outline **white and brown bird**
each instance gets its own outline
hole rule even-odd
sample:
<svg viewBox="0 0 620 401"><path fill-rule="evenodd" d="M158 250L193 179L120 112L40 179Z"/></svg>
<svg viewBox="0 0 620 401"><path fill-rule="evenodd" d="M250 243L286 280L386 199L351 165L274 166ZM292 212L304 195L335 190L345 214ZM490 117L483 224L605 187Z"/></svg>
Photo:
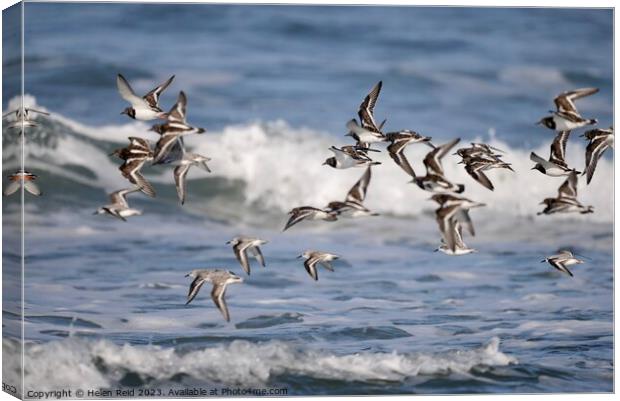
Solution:
<svg viewBox="0 0 620 401"><path fill-rule="evenodd" d="M465 148L461 148L457 150L454 154L459 156L463 159L458 164L466 164L473 159L483 159L490 162L502 162L502 156L503 151L487 144L481 143L471 143L471 146Z"/></svg>
<svg viewBox="0 0 620 401"><path fill-rule="evenodd" d="M426 176L417 176L413 178L412 182L422 189L431 192L439 193L446 192L453 192L460 193L464 191L464 185L460 184L455 184L449 181L445 176L441 160L460 140L460 137L442 145L436 147L426 155L423 161L426 168Z"/></svg>
<svg viewBox="0 0 620 401"><path fill-rule="evenodd" d="M334 271L333 267L330 262L339 258L339 256L331 253L309 250L307 250L297 257L300 258L305 258L304 266L309 275L316 281L318 281L317 263L330 271Z"/></svg>
<svg viewBox="0 0 620 401"><path fill-rule="evenodd" d="M172 108L167 115L167 122L163 124L157 124L152 126L151 130L156 132L161 135L155 147L153 164L160 164L168 154L175 143L181 140L183 136L193 134L201 134L207 131L204 128L191 126L186 121L187 98L183 90L179 94L176 104Z"/></svg>
<svg viewBox="0 0 620 401"><path fill-rule="evenodd" d="M354 217L375 216L379 213L373 213L363 205L366 196L367 190L371 177L371 167L369 166L364 173L348 192L344 202L336 201L330 202L325 209L339 216Z"/></svg>
<svg viewBox="0 0 620 401"><path fill-rule="evenodd" d="M543 125L548 128L557 131L569 131L597 123L597 119L591 119L583 118L579 113L574 103L575 100L597 93L600 89L596 88L583 88L565 92L557 96L554 100L556 111L549 116L543 118L537 123Z"/></svg>
<svg viewBox="0 0 620 401"><path fill-rule="evenodd" d="M196 296L204 283L211 283L212 285L211 297L213 301L222 314L225 320L228 322L230 321L230 316L225 297L227 286L230 284L234 284L243 282L243 279L231 272L226 270L196 269L185 275L185 277L190 277L194 279L190 285L186 305L190 303Z"/></svg>
<svg viewBox="0 0 620 401"><path fill-rule="evenodd" d="M413 169L404 153L406 147L411 144L420 143L424 143L432 147L434 146L430 142L432 138L421 135L414 131L408 130L403 130L384 134L387 141L391 142L387 149L390 156L398 166L410 176L415 179L416 175Z"/></svg>
<svg viewBox="0 0 620 401"><path fill-rule="evenodd" d="M153 159L153 153L147 140L137 137L129 137L130 144L124 148L115 150L110 154L116 156L125 161L119 168L123 176L133 184L140 188L140 190L148 196L155 197L156 193L154 188L145 178L142 174L141 170L145 163Z"/></svg>
<svg viewBox="0 0 620 401"><path fill-rule="evenodd" d="M142 97L136 95L128 82L122 74L117 74L117 88L122 98L132 105L124 109L121 113L126 115L133 119L145 121L156 119L165 119L167 115L159 106L159 98L161 94L170 84L174 80L174 75L163 83L152 90Z"/></svg>
<svg viewBox="0 0 620 401"><path fill-rule="evenodd" d="M294 208L288 213L290 217L285 226L283 231L285 231L294 225L302 221L307 220L313 220L336 221L337 219L336 213L329 210L325 210L310 206L303 206Z"/></svg>
<svg viewBox="0 0 620 401"><path fill-rule="evenodd" d="M328 165L333 168L338 169L345 169L355 167L363 167L371 165L378 165L382 163L374 161L369 157L367 152L372 149L362 149L355 146L343 146L340 148L333 146L329 149L334 153L334 156L326 159L323 165Z"/></svg>
<svg viewBox="0 0 620 401"><path fill-rule="evenodd" d="M137 187L129 189L123 189L109 194L110 203L101 207L94 212L94 214L108 214L124 221L129 217L143 214L142 211L130 207L127 201L126 197L128 194L140 191L140 188Z"/></svg>
<svg viewBox="0 0 620 401"><path fill-rule="evenodd" d="M265 262L264 257L261 251L260 246L268 243L268 241L257 238L245 237L236 237L226 243L232 245L233 251L237 259L246 273L250 276L250 264L248 258L248 252L252 253L261 266L265 267Z"/></svg>
<svg viewBox="0 0 620 401"><path fill-rule="evenodd" d="M465 170L473 179L488 189L492 191L494 190L494 185L484 172L488 170L501 168L511 170L509 171L514 171L509 164L504 162L499 159L491 160L487 157L473 156L475 157L469 157L465 159Z"/></svg>
<svg viewBox="0 0 620 401"><path fill-rule="evenodd" d="M448 229L453 231L455 249L453 251L446 243L442 235L441 243L440 247L435 250L435 252L439 251L450 256L460 256L477 252L477 250L473 248L468 247L463 241L462 236L462 226L460 222L452 219L449 224Z"/></svg>
<svg viewBox="0 0 620 401"><path fill-rule="evenodd" d="M577 200L577 189L578 177L577 172L573 171L570 174L562 185L558 189L558 194L556 198L546 198L540 203L546 205L545 209L537 214L573 213L579 213L584 214L593 213L593 206L585 206Z"/></svg>
<svg viewBox="0 0 620 401"><path fill-rule="evenodd" d="M472 236L475 236L475 230L469 214L469 209L486 206L485 204L473 201L467 198L447 193L433 195L431 199L441 205L435 212L436 218L446 249L456 253L458 247L466 248L462 242L462 235L461 227L464 226Z"/></svg>
<svg viewBox="0 0 620 401"><path fill-rule="evenodd" d="M3 191L3 195L6 196L12 195L14 193L23 186L25 191L26 191L33 195L38 196L42 194L39 188L34 181L37 179L37 175L24 170L19 170L14 173L8 175L9 183Z"/></svg>
<svg viewBox="0 0 620 401"><path fill-rule="evenodd" d="M565 159L566 147L567 142L570 135L571 131L561 131L556 134L550 148L550 155L548 161L539 156L535 152L531 152L530 159L536 163L532 169L537 170L546 175L554 177L565 176L569 175L575 170L568 167Z"/></svg>
<svg viewBox="0 0 620 401"><path fill-rule="evenodd" d="M553 267L559 271L564 272L573 278L573 274L568 268L568 266L585 263L584 261L577 258L573 255L573 253L567 250L562 250L556 255L550 256L542 260L541 263L547 262Z"/></svg>
<svg viewBox="0 0 620 401"><path fill-rule="evenodd" d="M360 121L359 125L355 119L350 120L346 125L349 131L346 135L354 138L357 142L357 146L361 148L369 148L370 144L385 141L385 137L381 131L384 122L380 124L376 123L374 115L374 109L382 87L382 81L379 81L371 90L359 106L358 115Z"/></svg>
<svg viewBox="0 0 620 401"><path fill-rule="evenodd" d="M602 156L605 151L609 148L613 148L614 144L614 130L612 126L608 129L596 129L590 130L583 134L584 137L589 140L586 150L585 165L585 170L582 174L587 174L587 185L591 181L597 165L598 161Z"/></svg>

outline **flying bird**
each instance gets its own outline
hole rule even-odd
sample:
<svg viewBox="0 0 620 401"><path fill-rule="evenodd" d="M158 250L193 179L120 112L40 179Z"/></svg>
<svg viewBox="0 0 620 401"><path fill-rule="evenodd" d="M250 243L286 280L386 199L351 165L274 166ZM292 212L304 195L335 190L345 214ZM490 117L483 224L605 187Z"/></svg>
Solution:
<svg viewBox="0 0 620 401"><path fill-rule="evenodd" d="M186 306L195 298L203 284L208 282L212 284L211 298L222 314L225 320L228 322L230 321L230 316L225 297L226 289L229 284L234 284L243 282L243 279L229 271L223 270L196 269L185 275L185 277L190 277L194 279L190 285Z"/></svg>
<svg viewBox="0 0 620 401"><path fill-rule="evenodd" d="M155 153L153 164L161 164L171 150L173 145L179 141L181 141L183 136L191 134L201 134L207 131L204 128L191 126L187 123L186 118L187 98L184 92L180 91L176 104L175 104L167 115L167 122L163 124L157 124L152 126L150 130L156 132L161 135L156 145L154 153Z"/></svg>
<svg viewBox="0 0 620 401"><path fill-rule="evenodd" d="M584 261L574 257L573 253L567 250L560 250L559 254L548 257L542 260L541 263L547 262L553 267L558 270L567 274L573 278L573 274L568 268L568 266L585 263Z"/></svg>
<svg viewBox="0 0 620 401"><path fill-rule="evenodd" d="M468 254L477 252L477 250L469 247L463 242L462 237L462 227L459 221L451 220L448 227L449 230L453 230L452 234L454 238L455 249L453 251L446 243L442 235L441 246L435 250L435 252L439 251L448 255L453 256L460 256Z"/></svg>
<svg viewBox="0 0 620 401"><path fill-rule="evenodd" d="M133 184L140 188L140 190L148 196L155 197L156 193L154 188L145 178L142 174L141 170L145 163L153 159L153 153L147 140L137 137L129 137L130 143L127 147L115 150L110 154L116 156L125 161L119 168L123 176Z"/></svg>
<svg viewBox="0 0 620 401"><path fill-rule="evenodd" d="M8 126L8 128L37 127L38 125L34 120L30 118L29 113L34 113L48 116L51 115L47 112L37 110L32 108L19 108L15 110L5 113L2 117L3 119L11 115L15 115L15 121L11 122Z"/></svg>
<svg viewBox="0 0 620 401"><path fill-rule="evenodd" d="M415 179L416 175L407 158L404 153L404 150L408 145L418 143L425 143L431 147L434 147L430 142L432 138L421 135L414 131L408 130L402 130L400 131L392 132L385 134L386 140L392 143L387 148L390 156L398 166L410 176Z"/></svg>
<svg viewBox="0 0 620 401"><path fill-rule="evenodd" d="M583 174L587 174L587 184L589 184L592 178L599 160L607 149L614 146L614 131L612 126L608 129L595 129L588 131L581 136L583 136L590 141L587 146L586 150L585 165L585 170Z"/></svg>
<svg viewBox="0 0 620 401"><path fill-rule="evenodd" d="M544 214L565 213L570 213L577 212L583 214L593 213L593 206L585 206L577 200L577 189L578 177L577 172L573 171L567 178L563 184L558 189L558 194L556 198L546 198L540 203L546 205L545 209L537 214L538 215Z"/></svg>
<svg viewBox="0 0 620 401"><path fill-rule="evenodd" d="M187 190L186 187L186 177L189 170L192 166L196 166L210 173L211 171L206 163L212 159L198 154L186 152L179 161L175 162L178 164L173 171L178 198L182 206L184 204Z"/></svg>
<svg viewBox="0 0 620 401"><path fill-rule="evenodd" d="M263 267L265 267L265 262L264 257L259 246L269 242L258 238L240 237L236 237L226 243L232 245L233 250L236 257L245 272L250 276L250 266L247 253L250 252Z"/></svg>
<svg viewBox="0 0 620 401"><path fill-rule="evenodd" d="M569 131L597 123L597 119L587 119L582 117L579 113L574 103L575 100L597 93L600 90L597 88L584 88L566 92L557 96L554 100L557 110L549 116L543 118L537 123L543 125L548 128L557 131Z"/></svg>
<svg viewBox="0 0 620 401"><path fill-rule="evenodd" d="M128 82L122 74L117 74L117 88L122 98L132 105L124 109L121 113L126 115L133 119L145 121L156 119L165 119L167 115L159 106L159 98L161 94L170 84L174 80L174 75L163 83L152 90L142 97L136 95Z"/></svg>
<svg viewBox="0 0 620 401"><path fill-rule="evenodd" d="M486 206L485 204L473 201L467 198L447 193L433 195L430 199L441 205L435 212L438 225L446 248L452 252L456 252L460 242L462 242L461 227L465 226L470 234L475 237L475 231L472 220L469 215L469 210L473 208Z"/></svg>
<svg viewBox="0 0 620 401"><path fill-rule="evenodd" d="M337 219L336 213L328 210L325 210L310 206L303 206L294 208L288 213L290 217L285 226L283 231L285 231L294 225L302 221L307 220L313 220L336 221Z"/></svg>
<svg viewBox="0 0 620 401"><path fill-rule="evenodd" d="M344 146L340 148L333 146L329 149L336 155L327 159L326 159L323 165L328 165L337 169L345 169L353 167L361 167L382 164L379 162L373 161L368 155L368 149L362 149L355 146Z"/></svg>
<svg viewBox="0 0 620 401"><path fill-rule="evenodd" d="M371 90L359 106L358 115L360 121L359 125L356 119L351 120L346 124L349 131L346 135L354 138L357 142L357 146L361 148L369 148L370 144L384 141L385 137L381 131L383 125L385 121L379 125L376 124L374 116L374 109L382 87L382 81L379 81Z"/></svg>
<svg viewBox="0 0 620 401"><path fill-rule="evenodd" d="M6 187L3 192L3 196L8 196L14 193L23 186L25 190L33 195L38 196L42 194L35 182L37 175L36 175L24 170L19 170L14 173L9 175L8 178L10 182Z"/></svg>
<svg viewBox="0 0 620 401"><path fill-rule="evenodd" d="M124 221L129 217L142 214L142 211L130 207L127 201L126 196L131 193L140 191L141 189L137 187L130 189L123 189L109 194L110 204L105 205L96 210L93 214L108 214Z"/></svg>
<svg viewBox="0 0 620 401"><path fill-rule="evenodd" d="M447 179L444 175L444 170L441 161L444 156L460 141L460 137L435 148L427 154L423 161L426 168L426 175L421 177L419 176L413 178L412 182L422 189L431 192L453 192L460 193L464 191L464 185L460 184L454 184Z"/></svg>
<svg viewBox="0 0 620 401"><path fill-rule="evenodd" d="M326 210L339 216L342 215L350 217L377 216L379 213L373 213L363 205L366 195L367 190L371 177L371 167L369 166L361 177L348 192L344 202L337 201L333 201L328 204L325 210Z"/></svg>
<svg viewBox="0 0 620 401"><path fill-rule="evenodd" d="M318 274L316 265L319 264L330 271L334 271L333 267L330 262L339 258L339 256L337 255L325 252L307 250L297 257L306 259L304 262L304 266L309 275L316 281L318 281Z"/></svg>
<svg viewBox="0 0 620 401"><path fill-rule="evenodd" d="M560 131L556 136L550 147L550 155L547 161L533 152L532 152L529 158L537 164L531 169L537 170L546 175L556 177L569 175L575 170L568 167L565 158L566 144L570 135L571 131Z"/></svg>

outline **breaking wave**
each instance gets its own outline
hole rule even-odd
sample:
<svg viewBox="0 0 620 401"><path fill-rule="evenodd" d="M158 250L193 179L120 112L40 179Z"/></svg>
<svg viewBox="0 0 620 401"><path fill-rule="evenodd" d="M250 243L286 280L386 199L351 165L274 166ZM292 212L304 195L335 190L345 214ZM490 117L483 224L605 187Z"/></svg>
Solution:
<svg viewBox="0 0 620 401"><path fill-rule="evenodd" d="M303 127L292 127L284 120L267 122L252 122L228 126L218 132L209 131L204 135L187 138L186 143L196 152L212 158L210 165L213 173L207 176L202 171L190 171L188 179L205 181L199 186L212 195L241 199L245 205L283 212L300 205L324 206L330 201L343 198L362 173L362 169L335 170L321 164L330 155L329 146L347 144L347 138ZM147 131L148 125L141 122L94 127L85 125L54 113L51 118L38 120L42 127L29 131L27 154L29 168L48 172L77 184L111 191L127 185L117 170L117 161L107 155L111 150L126 143L127 136L143 136L154 142L158 136ZM489 136L463 139L461 145L466 145L469 140L484 141L505 151L505 159L516 171L494 170L488 174L496 186L492 193L469 177L455 155L443 160L447 176L454 182L466 184L465 196L487 204L489 209L518 216L531 216L542 209L540 201L546 197L554 196L564 179L545 176L532 169L529 153L533 151L546 158L553 133L541 131L541 144L535 149L511 148L490 130ZM426 192L419 190L383 151L372 156L383 164L375 168L366 201L368 207L384 214L414 216L433 207ZM588 187L582 179L579 184L579 199L585 204L594 206L596 213L586 216L572 215L568 218L596 221L611 221L613 214L613 160L604 157L599 163L592 183ZM585 142L574 133L567 146L568 163L583 171ZM145 174L157 185L173 185L170 168L146 167ZM3 161L6 169L17 168L17 144L11 142L11 135L5 135ZM423 172L422 158L429 148L414 144L405 151L416 171ZM220 182L229 183L232 192L215 194ZM35 99L27 95L25 104L35 106ZM435 138L435 143L440 143L450 138ZM8 109L17 104L14 98ZM548 216L553 219L565 216Z"/></svg>
<svg viewBox="0 0 620 401"><path fill-rule="evenodd" d="M117 345L105 340L85 340L73 338L40 344L30 344L25 351L25 389L35 385L38 391L79 388L113 388L151 384L176 385L197 381L204 384L213 384L257 386L279 383L284 384L301 380L324 380L348 382L401 382L412 377L447 375L451 373L468 373L474 368L514 365L518 360L499 351L499 339L495 337L477 349L453 350L437 353L381 353L363 352L343 355L334 353L300 348L278 341L254 343L243 340L236 340L226 345L184 351L156 346ZM5 365L16 366L20 356L19 347L12 340L4 340ZM4 380L8 382L19 382L18 371L6 370Z"/></svg>

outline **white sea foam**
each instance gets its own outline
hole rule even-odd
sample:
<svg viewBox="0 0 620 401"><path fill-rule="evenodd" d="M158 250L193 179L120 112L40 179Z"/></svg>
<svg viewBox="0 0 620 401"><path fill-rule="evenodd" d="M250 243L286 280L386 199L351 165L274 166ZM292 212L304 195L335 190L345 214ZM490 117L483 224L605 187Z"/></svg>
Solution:
<svg viewBox="0 0 620 401"><path fill-rule="evenodd" d="M478 366L504 366L517 363L516 359L499 351L499 338L494 337L486 344L478 348L467 350L456 350L439 353L378 353L364 352L346 355L340 355L327 352L296 348L281 342L254 343L236 340L229 344L179 354L174 348L163 348L155 346L120 346L104 340L89 341L71 339L27 346L25 363L26 369L25 383L36 384L38 390L51 390L61 388L88 388L115 387L127 372L132 372L144 379L149 378L164 382L181 372L204 382L244 385L261 385L278 376L290 374L318 379L350 381L400 381L419 375L440 375L454 372L465 373ZM5 339L6 364L20 357L18 350ZM11 370L9 374L14 376L18 373ZM18 377L4 377L9 381Z"/></svg>
<svg viewBox="0 0 620 401"><path fill-rule="evenodd" d="M253 122L225 127L222 131L188 137L186 142L194 151L212 158L210 176L245 182L244 197L246 203L283 211L302 205L322 207L332 200L344 199L348 190L363 173L363 169L334 170L321 163L332 155L328 147L347 144L347 138L334 136L308 128L292 127L283 120L269 122ZM511 148L497 136L475 138L505 150L505 161L511 163L515 171L493 170L488 173L496 188L493 193L477 183L466 173L457 156L449 156L443 161L447 177L454 182L466 184L465 196L487 204L487 209L518 216L532 216L544 208L540 203L545 197L555 197L563 179L548 177L532 169L533 163L528 159L531 150L544 157L548 156L552 133L541 130L541 145L534 149ZM101 149L77 136L64 136L54 150L31 144L29 152L37 168L45 168L78 182L113 190L126 183L117 170L116 162ZM369 188L366 203L368 207L381 213L399 215L416 215L435 206L428 199L430 195L409 182L409 177L393 163L386 151L372 155L383 164L373 169L372 183ZM585 178L579 181L579 198L585 205L594 205L595 213L587 215L545 216L540 218L551 219L573 218L585 221L611 221L613 214L613 161L604 158L599 163L591 184L586 187ZM124 143L127 136L133 135L154 139L144 123L133 122L118 126L89 127L55 114L51 118L88 138ZM569 164L580 170L584 170L585 148L586 142L575 133L569 141L566 153ZM416 171L421 174L425 171L421 161L428 149L425 145L407 147L406 153ZM149 178L156 183L172 183L172 174L166 169L157 174L157 168L147 168ZM89 168L98 177L93 180L62 166L67 164L75 164ZM204 178L205 174L199 171L190 171L188 179ZM463 140L459 146L467 146L467 141ZM34 98L29 97L29 103L35 104ZM443 142L436 138L435 143Z"/></svg>

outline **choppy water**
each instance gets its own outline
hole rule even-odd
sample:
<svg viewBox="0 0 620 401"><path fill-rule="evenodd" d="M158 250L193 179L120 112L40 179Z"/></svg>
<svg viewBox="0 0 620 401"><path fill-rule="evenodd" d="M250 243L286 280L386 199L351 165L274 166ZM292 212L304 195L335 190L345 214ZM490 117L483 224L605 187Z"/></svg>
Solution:
<svg viewBox="0 0 620 401"><path fill-rule="evenodd" d="M592 184L579 183L580 199L597 211L589 216L535 216L542 198L554 195L561 181L530 170L529 151L546 154L552 135L533 124L552 106L551 100L559 91L586 86L600 86L601 93L579 102L580 110L606 126L612 124L612 12L587 10L342 7L294 7L26 4L26 101L54 114L28 135L27 168L37 174L44 196L26 199L26 391L63 388L169 388L238 386L288 388L288 395L315 394L613 391L613 162L610 154L600 162ZM441 142L456 137L484 140L504 150L517 173L491 172L496 189L493 193L473 182L454 158L444 161L448 176L467 185L465 195L489 206L472 212L478 235L465 241L480 252L457 258L433 252L439 240L429 195L414 187L384 153L378 156L366 202L380 217L332 223L303 223L281 234L287 209L303 204L322 205L342 197L363 171L336 171L321 165L331 144L346 144L344 125L370 87L381 78L385 86L375 113L388 119L388 129L412 128ZM129 122L118 114L125 106L115 91L114 76L122 71L138 90L148 90L152 83L176 73L176 80L161 101L167 108L181 88L189 94L189 119L210 132L187 141L197 152L212 157L212 174L191 170L187 205L178 206L171 171L148 167L144 169L158 191L156 200L134 195L130 201L146 213L125 223L92 214L110 192L126 185L108 154L133 134L155 140L144 123ZM225 267L242 274L226 241L241 232L271 240L263 247L268 268L255 267L244 284L231 286L227 294L232 323L225 323L204 290L192 304L184 306L188 283L183 275L196 267ZM12 338L18 335L19 198L4 198L4 353L17 363L21 351ZM313 282L295 257L307 247L341 254L334 273L320 269L318 282ZM574 269L574 279L560 274L539 260L566 246L590 259ZM16 105L14 80L19 64L6 43L4 104ZM3 129L3 176L18 167L16 136ZM583 166L585 143L574 134L566 154L576 168ZM417 170L425 149L412 147L407 154ZM557 51L568 31L574 39L570 52ZM6 362L2 381L18 380L17 372Z"/></svg>

